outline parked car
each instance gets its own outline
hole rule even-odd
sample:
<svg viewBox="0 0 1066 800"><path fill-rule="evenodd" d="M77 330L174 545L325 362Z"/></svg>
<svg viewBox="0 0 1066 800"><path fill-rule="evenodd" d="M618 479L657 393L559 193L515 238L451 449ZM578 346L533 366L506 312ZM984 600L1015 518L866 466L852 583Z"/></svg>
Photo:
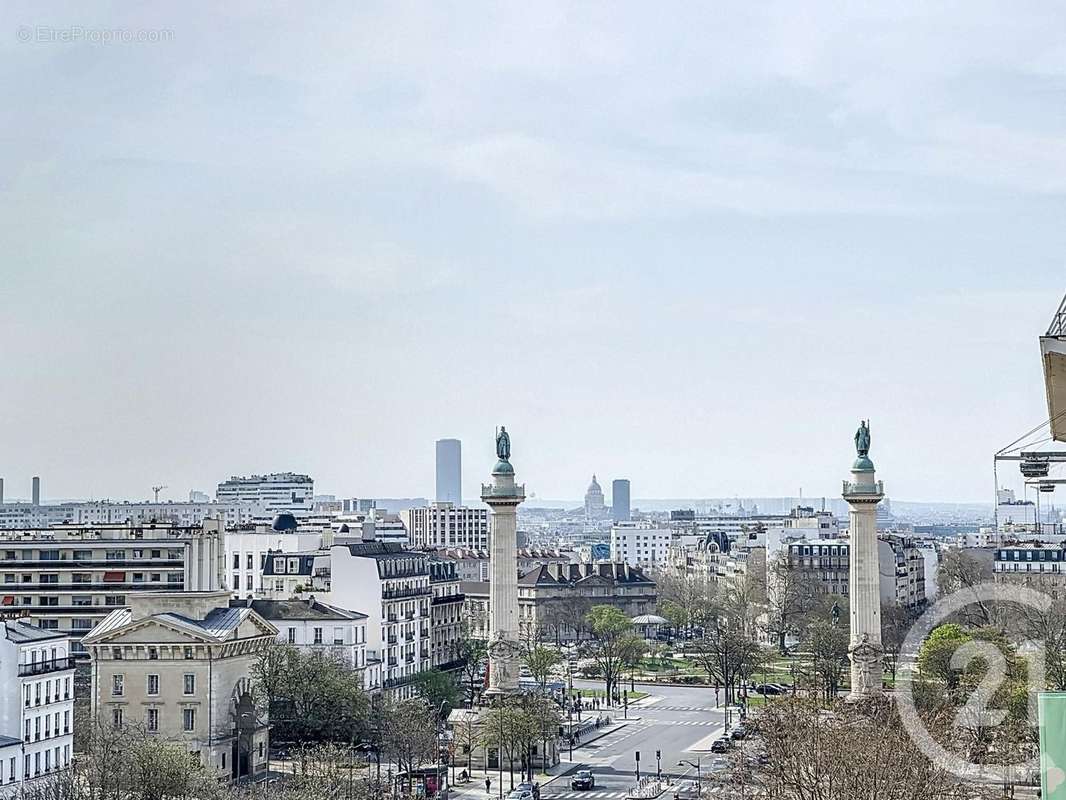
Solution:
<svg viewBox="0 0 1066 800"><path fill-rule="evenodd" d="M683 781L677 785L674 795L674 800L699 800L700 793L695 781Z"/></svg>
<svg viewBox="0 0 1066 800"><path fill-rule="evenodd" d="M741 724L734 728L731 734L731 738L735 740L741 740L746 738L748 734L748 730L745 725Z"/></svg>
<svg viewBox="0 0 1066 800"><path fill-rule="evenodd" d="M590 790L595 788L595 779L591 771L587 769L582 769L577 772L571 782L572 789L577 790Z"/></svg>
<svg viewBox="0 0 1066 800"><path fill-rule="evenodd" d="M713 742L710 749L714 753L727 753L731 746L731 740L726 737L720 737Z"/></svg>
<svg viewBox="0 0 1066 800"><path fill-rule="evenodd" d="M527 782L522 782L516 788L516 790L527 790L532 793L534 800L540 800L540 788L539 783Z"/></svg>
<svg viewBox="0 0 1066 800"><path fill-rule="evenodd" d="M527 789L525 790L518 788L508 793L507 800L534 800L533 792Z"/></svg>
<svg viewBox="0 0 1066 800"><path fill-rule="evenodd" d="M765 696L775 696L784 694L784 690L779 685L771 683L767 683L763 684L759 684L755 686L755 692Z"/></svg>

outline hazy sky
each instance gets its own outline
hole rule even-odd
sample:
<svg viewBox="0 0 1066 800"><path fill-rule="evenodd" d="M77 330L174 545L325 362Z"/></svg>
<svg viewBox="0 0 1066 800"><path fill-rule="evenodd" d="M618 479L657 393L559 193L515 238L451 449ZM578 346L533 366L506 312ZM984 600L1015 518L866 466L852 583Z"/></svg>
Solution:
<svg viewBox="0 0 1066 800"><path fill-rule="evenodd" d="M30 475L42 475L45 497L148 497L154 483L176 498L235 473L292 469L313 474L319 491L358 496L432 494L434 438L463 439L465 491L472 495L493 464L493 427L508 425L518 477L542 497L580 497L591 475L632 478L634 497L837 493L854 454L851 438L860 416L873 418L873 457L892 497L915 500L991 500L991 453L1046 417L1037 340L1066 289L1066 13L1058 3L895 3L857 16L845 4L329 3L7 4L0 11L0 242L2 368L0 466L9 495L28 496ZM93 31L167 31L164 42L85 42ZM74 26L85 31L76 42L52 41Z"/></svg>

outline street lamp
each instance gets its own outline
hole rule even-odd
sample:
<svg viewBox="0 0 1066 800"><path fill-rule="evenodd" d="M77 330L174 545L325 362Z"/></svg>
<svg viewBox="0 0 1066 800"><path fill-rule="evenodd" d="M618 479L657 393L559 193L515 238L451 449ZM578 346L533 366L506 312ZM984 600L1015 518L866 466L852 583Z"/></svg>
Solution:
<svg viewBox="0 0 1066 800"><path fill-rule="evenodd" d="M438 722L436 732L436 749L435 762L436 784L435 790L439 797L441 794L441 775L440 771L441 751L441 734L444 726L443 717L443 711L447 702L446 700L442 700L437 712Z"/></svg>
<svg viewBox="0 0 1066 800"><path fill-rule="evenodd" d="M698 793L702 792L701 760L701 757L698 756L695 763L685 760L681 760L678 762L678 766L688 766L696 769L697 773L697 785Z"/></svg>
<svg viewBox="0 0 1066 800"><path fill-rule="evenodd" d="M573 762L573 742L574 738L573 731L573 706L568 704L568 731L569 749L570 761Z"/></svg>

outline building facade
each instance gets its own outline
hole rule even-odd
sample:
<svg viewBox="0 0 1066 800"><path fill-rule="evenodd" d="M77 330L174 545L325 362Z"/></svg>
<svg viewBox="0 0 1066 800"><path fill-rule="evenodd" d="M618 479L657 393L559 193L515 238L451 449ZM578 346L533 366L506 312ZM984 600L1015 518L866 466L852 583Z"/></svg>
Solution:
<svg viewBox="0 0 1066 800"><path fill-rule="evenodd" d="M259 655L277 638L278 630L248 607L231 608L229 592L224 589L211 591L137 595L128 606L111 612L83 641L90 654L90 702L96 721L118 727L135 724L165 739L183 744L193 758L224 778L235 780L253 779L267 770L270 723L266 709L255 704L251 676Z"/></svg>
<svg viewBox="0 0 1066 800"><path fill-rule="evenodd" d="M436 502L427 507L404 510L400 515L406 528L410 543L413 547L434 549L447 548L462 548L476 550L488 550L488 509L456 506L449 502Z"/></svg>
<svg viewBox="0 0 1066 800"><path fill-rule="evenodd" d="M207 585L209 569L218 569L222 558L222 522L210 519L199 527L180 527L167 524L67 526L44 529L0 531L0 608L28 612L33 622L43 629L70 636L72 652L81 653L80 638L116 608L123 606L133 596L143 592L198 590Z"/></svg>
<svg viewBox="0 0 1066 800"><path fill-rule="evenodd" d="M426 554L405 550L400 544L383 542L335 544L330 550L328 572L329 593L322 599L335 607L359 610L367 614L367 642L368 658L380 658L383 688L401 697L409 695L411 684L418 673L432 668L430 625L433 594Z"/></svg>
<svg viewBox="0 0 1066 800"><path fill-rule="evenodd" d="M610 537L610 557L612 561L625 563L632 567L657 567L666 562L671 543L678 532L669 528L659 528L652 524L641 522L616 522L612 527Z"/></svg>
<svg viewBox="0 0 1066 800"><path fill-rule="evenodd" d="M276 531L265 524L251 529L232 529L225 532L224 537L228 584L234 597L278 597L285 600L290 594L278 594L273 583L265 575L269 556L276 556L281 553L296 553L319 550L323 543L323 532Z"/></svg>
<svg viewBox="0 0 1066 800"><path fill-rule="evenodd" d="M523 641L548 640L566 643L584 638L583 619L585 614L594 605L613 605L629 618L656 612L657 588L655 581L641 570L619 563L594 564L552 564L538 566L522 575L518 580L519 632ZM461 583L465 597L464 614L472 636L487 640L489 633L489 584L481 581Z"/></svg>
<svg viewBox="0 0 1066 800"><path fill-rule="evenodd" d="M307 475L289 472L247 476L235 476L218 484L215 499L220 503L245 503L254 506L253 521L270 522L278 513L291 513L297 518L305 518L313 514L314 502L313 479Z"/></svg>
<svg viewBox="0 0 1066 800"><path fill-rule="evenodd" d="M364 687L369 691L380 687L380 665L367 663L367 615L327 605L310 596L306 599L294 600L230 600L230 607L249 607L278 630L277 641L303 650L324 652L343 661L346 665L364 675Z"/></svg>
<svg viewBox="0 0 1066 800"><path fill-rule="evenodd" d="M450 503L457 507L462 505L461 468L461 442L457 439L442 439L436 441L436 492L435 497L437 502L443 502Z"/></svg>
<svg viewBox="0 0 1066 800"><path fill-rule="evenodd" d="M629 479L615 479L612 483L612 497L611 512L612 520L616 523L629 521L631 518L631 498L630 494L631 488Z"/></svg>
<svg viewBox="0 0 1066 800"><path fill-rule="evenodd" d="M465 599L461 591L460 580L455 562L430 555L427 559L432 597L431 602L430 651L432 668L447 672L461 669L464 665L461 652L461 645L463 637L463 619L462 612Z"/></svg>
<svg viewBox="0 0 1066 800"><path fill-rule="evenodd" d="M69 766L73 757L74 697L74 661L70 654L68 637L61 633L40 629L23 619L11 618L2 621L0 644L0 796L12 797L31 788L35 779L55 774Z"/></svg>

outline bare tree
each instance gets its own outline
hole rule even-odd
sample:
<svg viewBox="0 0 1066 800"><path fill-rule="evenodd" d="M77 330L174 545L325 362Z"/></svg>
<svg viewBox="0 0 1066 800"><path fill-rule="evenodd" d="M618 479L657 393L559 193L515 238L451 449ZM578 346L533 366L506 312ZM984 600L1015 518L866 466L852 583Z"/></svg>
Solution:
<svg viewBox="0 0 1066 800"><path fill-rule="evenodd" d="M991 625L995 623L996 611L994 605L980 597L976 590L978 586L993 579L992 564L990 559L971 551L954 549L943 553L939 563L937 579L940 594L945 595L960 591L968 593L972 598L971 603L959 613L961 621L967 624L978 625Z"/></svg>

